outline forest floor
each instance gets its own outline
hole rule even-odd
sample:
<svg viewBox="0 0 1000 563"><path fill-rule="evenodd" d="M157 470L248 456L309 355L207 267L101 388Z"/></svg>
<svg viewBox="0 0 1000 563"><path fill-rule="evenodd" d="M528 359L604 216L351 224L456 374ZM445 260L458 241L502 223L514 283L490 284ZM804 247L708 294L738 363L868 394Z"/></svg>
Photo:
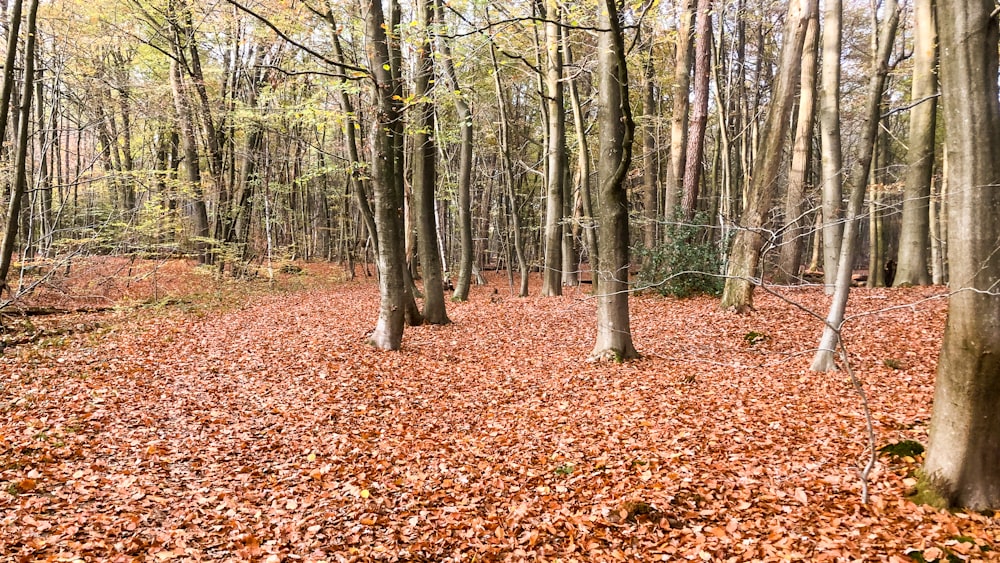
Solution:
<svg viewBox="0 0 1000 563"><path fill-rule="evenodd" d="M69 278L49 279L25 305L91 309L73 314L3 318L6 348L0 358L0 561L163 561L167 560L666 561L969 561L1000 558L1000 521L989 515L941 512L906 499L922 457L881 455L870 480L871 502L863 506L858 470L867 461L865 421L859 397L844 373L813 373L808 369L822 324L790 301L823 315L829 301L818 288L778 288L784 299L757 290L755 312L744 316L719 311L715 299L638 296L632 300L633 336L643 359L619 365L586 361L594 341L595 302L582 287L557 298L513 298L503 275L473 289L468 303L448 303L451 325L407 328L402 352L376 352L364 342L377 313L377 288L371 279L348 280L333 266L307 265L301 274L280 274L275 282L219 282L184 263L139 263L108 260L82 263ZM926 441L936 362L946 310L944 287L852 291L846 337L852 364L869 395L879 447L903 440Z"/></svg>

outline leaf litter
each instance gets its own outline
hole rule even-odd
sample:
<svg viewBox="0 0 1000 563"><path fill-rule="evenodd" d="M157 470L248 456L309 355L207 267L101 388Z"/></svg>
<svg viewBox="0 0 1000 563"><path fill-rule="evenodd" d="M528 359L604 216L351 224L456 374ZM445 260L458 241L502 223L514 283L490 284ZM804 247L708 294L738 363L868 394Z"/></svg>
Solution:
<svg viewBox="0 0 1000 563"><path fill-rule="evenodd" d="M844 373L818 374L807 369L822 326L785 300L758 291L757 311L743 317L720 311L711 298L677 300L641 295L632 300L633 335L644 359L624 364L586 362L594 337L595 302L582 287L557 298L511 297L502 278L472 289L469 303L448 303L452 325L407 328L400 353L376 352L363 341L377 314L377 288L371 281L331 282L336 272L308 264L309 281L281 291L242 296L239 306L198 309L175 307L132 309L102 315L102 330L8 349L0 361L0 554L15 561L152 561L185 560L322 561L676 560L715 561L908 561L935 555L972 561L994 559L1000 531L992 515L941 512L906 500L922 456L882 456L871 479L871 504L862 506L857 471L867 450L859 401ZM925 444L936 361L946 308L940 288L860 289L852 294L846 335L852 361L870 396L880 446L910 440ZM818 288L775 290L822 315L829 302Z"/></svg>

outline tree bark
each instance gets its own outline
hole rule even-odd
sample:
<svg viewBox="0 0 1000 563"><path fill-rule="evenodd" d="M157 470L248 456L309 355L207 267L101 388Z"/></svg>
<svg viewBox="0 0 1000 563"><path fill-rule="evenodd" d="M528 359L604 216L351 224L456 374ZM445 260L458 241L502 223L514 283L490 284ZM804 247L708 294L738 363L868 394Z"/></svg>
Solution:
<svg viewBox="0 0 1000 563"><path fill-rule="evenodd" d="M703 168L704 140L708 115L709 83L711 69L712 21L712 0L697 0L697 16L695 33L694 90L693 94L694 104L691 110L691 119L686 150L681 205L685 222L691 222L695 215Z"/></svg>
<svg viewBox="0 0 1000 563"><path fill-rule="evenodd" d="M629 105L627 68L624 44L615 0L606 0L599 7L598 26L603 30L598 33L598 108L600 156L598 168L599 181L598 204L598 265L595 278L598 301L597 316L597 340L590 357L620 361L639 357L631 338L628 301L629 235L627 194L623 183L631 161L634 126Z"/></svg>
<svg viewBox="0 0 1000 563"><path fill-rule="evenodd" d="M371 128L372 174L378 242L377 263L379 274L380 305L377 324L368 341L375 347L384 350L398 350L401 346L407 306L407 287L404 271L406 267L403 245L403 199L396 177L397 148L394 139L396 124L401 118L397 101L394 97L398 89L391 68L392 62L381 0L366 0L364 4L365 22L367 41L366 48L371 70L376 104L375 122Z"/></svg>
<svg viewBox="0 0 1000 563"><path fill-rule="evenodd" d="M795 283L798 279L804 244L804 227L807 218L803 216L803 206L809 167L812 160L812 143L815 118L816 86L816 69L819 25L818 14L814 14L809 21L804 42L802 61L798 115L787 188L784 212L785 216L785 225L782 234L780 254L775 279L777 283Z"/></svg>
<svg viewBox="0 0 1000 563"><path fill-rule="evenodd" d="M546 55L545 78L545 101L547 117L548 140L546 150L547 171L546 188L546 206L544 236L544 254L542 296L561 296L562 263L563 197L565 177L565 128L563 94L563 66L560 33L560 9L557 0L545 0L545 45Z"/></svg>
<svg viewBox="0 0 1000 563"><path fill-rule="evenodd" d="M643 104L642 127L643 171L642 198L642 240L646 249L651 250L657 245L658 237L659 208L658 163L658 151L656 133L656 125L659 117L656 105L655 92L655 63L653 55L653 27L649 26L641 30L645 32L646 50L643 66L642 87Z"/></svg>
<svg viewBox="0 0 1000 563"><path fill-rule="evenodd" d="M779 169L782 162L783 146L786 140L795 89L800 77L802 52L807 28L810 20L817 7L818 0L800 0L790 3L784 34L785 42L782 46L778 74L774 83L773 100L767 116L759 149L754 164L747 206L741 218L741 227L735 236L729 260L726 280L720 307L741 312L751 309L753 305L752 293L761 251L765 242L764 230L769 220L769 214L776 190Z"/></svg>
<svg viewBox="0 0 1000 563"><path fill-rule="evenodd" d="M896 275L894 281L894 286L913 285L928 285L931 281L928 265L931 181L933 172L937 101L935 97L937 90L936 70L937 60L937 42L934 0L914 0L914 65L911 94L911 102L917 104L910 111L909 136L902 219Z"/></svg>
<svg viewBox="0 0 1000 563"><path fill-rule="evenodd" d="M7 222L0 248L0 293L4 289L11 291L6 281L10 270L15 243L17 239L22 200L27 188L27 164L29 141L29 132L31 125L32 100L34 89L32 83L35 77L35 59L36 25L39 0L32 0L29 6L26 25L26 37L24 53L24 73L17 127L17 140L14 165L14 179L7 217ZM21 245L26 247L28 242Z"/></svg>
<svg viewBox="0 0 1000 563"><path fill-rule="evenodd" d="M438 49L442 56L442 68L455 94L455 104L460 130L459 168L458 183L458 218L460 237L459 273L453 296L454 301L464 301L468 299L473 267L473 240L471 190L472 180L471 176L473 149L473 125L471 109L465 98L466 94L460 86L454 64L449 41L446 37L439 35L437 41ZM437 0L437 8L440 12L440 0Z"/></svg>
<svg viewBox="0 0 1000 563"><path fill-rule="evenodd" d="M937 374L927 456L923 469L923 485L949 506L975 510L1000 509L1000 315L1000 295L996 290L1000 277L1000 258L997 254L997 242L1000 238L1000 190L995 189L1000 181L1000 106L996 79L998 71L998 32L994 2L987 0L940 0L941 80L949 162L949 231L953 248L949 255L950 295L947 320Z"/></svg>
<svg viewBox="0 0 1000 563"><path fill-rule="evenodd" d="M671 124L670 164L667 173L665 192L664 214L666 221L673 221L677 215L685 165L688 125L690 79L692 59L691 38L694 15L694 0L681 0L678 21L674 82L672 97L673 106Z"/></svg>
<svg viewBox="0 0 1000 563"><path fill-rule="evenodd" d="M820 122L822 185L823 231L823 269L826 294L833 294L843 233L842 212L843 189L843 170L840 125L840 91L842 36L842 0L825 0L822 48L822 63L820 97Z"/></svg>
<svg viewBox="0 0 1000 563"><path fill-rule="evenodd" d="M811 367L813 371L825 372L835 369L835 353L838 345L852 279L853 263L858 242L858 232L871 165L881 112L881 103L899 16L898 0L887 0L883 5L883 20L878 33L878 47L870 78L864 125L858 147L857 163L851 172L851 187L849 204L845 221L834 293L819 346Z"/></svg>
<svg viewBox="0 0 1000 563"><path fill-rule="evenodd" d="M436 166L437 152L434 137L434 106L430 84L434 73L431 41L432 27L435 23L434 0L420 0L416 6L422 36L417 50L413 92L415 104L412 110L415 114L413 141L413 192L416 217L419 256L423 283L424 302L423 313L424 320L432 324L445 324L449 322L445 306L442 264L438 245L435 203Z"/></svg>

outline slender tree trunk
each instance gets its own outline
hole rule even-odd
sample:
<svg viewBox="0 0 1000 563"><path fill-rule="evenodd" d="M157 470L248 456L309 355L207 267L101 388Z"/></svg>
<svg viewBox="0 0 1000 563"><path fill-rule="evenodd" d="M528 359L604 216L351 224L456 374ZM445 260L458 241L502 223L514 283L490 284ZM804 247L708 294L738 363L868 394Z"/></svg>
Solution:
<svg viewBox="0 0 1000 563"><path fill-rule="evenodd" d="M471 281L473 265L473 241L471 193L472 181L471 174L473 150L473 122L471 109L465 98L466 94L460 87L448 39L438 34L437 45L441 56L442 68L455 94L455 104L460 130L459 168L458 185L458 217L460 236L459 274L453 295L455 301L467 301ZM440 0L437 0L437 8L440 12Z"/></svg>
<svg viewBox="0 0 1000 563"><path fill-rule="evenodd" d="M17 49L19 37L19 29L21 24L23 0L14 0L10 15L7 46L3 70L3 81L0 87L0 145L7 137L8 120L10 113L10 104L15 83L15 72Z"/></svg>
<svg viewBox="0 0 1000 563"><path fill-rule="evenodd" d="M883 6L883 20L878 33L878 49L869 85L864 125L858 148L857 163L850 176L852 182L840 253L834 293L819 347L813 361L811 370L825 372L835 369L835 352L838 345L852 279L853 266L858 240L858 230L861 217L881 111L881 103L899 16L898 0L886 0Z"/></svg>
<svg viewBox="0 0 1000 563"><path fill-rule="evenodd" d="M547 163L545 226L544 231L544 254L542 296L561 296L562 262L563 200L565 177L565 129L563 95L563 67L560 31L560 8L557 0L545 0L545 43L546 57L545 76L548 138L546 159Z"/></svg>
<svg viewBox="0 0 1000 563"><path fill-rule="evenodd" d="M191 194L190 198L195 232L197 239L195 246L197 250L199 261L204 264L211 262L209 255L210 251L207 242L210 236L207 209L204 199L199 158L190 110L190 102L184 87L179 66L177 59L172 59L170 67L172 92L180 130L180 134L183 147L183 161Z"/></svg>
<svg viewBox="0 0 1000 563"><path fill-rule="evenodd" d="M445 306L442 264L438 244L435 205L437 150L433 136L435 128L434 107L430 83L434 73L431 34L436 19L434 15L434 0L420 0L417 4L417 20L421 27L422 36L417 51L413 94L416 101L411 111L415 114L413 141L413 192L417 223L419 256L422 273L424 301L423 318L431 324L445 324L449 322Z"/></svg>
<svg viewBox="0 0 1000 563"><path fill-rule="evenodd" d="M936 119L936 90L937 42L934 0L914 0L914 67L911 94L911 102L918 104L910 110L909 136L902 219L896 275L894 279L894 286L911 285L927 285L931 281L927 261L929 248L931 179L933 174Z"/></svg>
<svg viewBox="0 0 1000 563"><path fill-rule="evenodd" d="M731 251L721 307L743 313L753 307L752 293L761 251L765 242L763 230L769 222L769 214L776 190L779 170L782 160L783 146L786 140L795 89L800 79L802 54L806 32L813 14L817 8L818 0L797 0L790 3L785 29L778 74L774 82L773 99L766 120L761 141L754 164L747 206L741 218L741 229L736 233Z"/></svg>
<svg viewBox="0 0 1000 563"><path fill-rule="evenodd" d="M842 211L843 189L842 191L843 171L840 127L840 92L842 32L842 0L824 0L824 16L822 47L822 63L820 97L820 121L823 218L823 268L826 294L833 294L839 255L843 234Z"/></svg>
<svg viewBox="0 0 1000 563"><path fill-rule="evenodd" d="M598 26L605 31L599 32L598 47L598 118L600 125L600 156L598 168L599 183L598 200L598 243L597 268L594 279L598 298L597 317L597 339L591 357L621 361L638 357L631 338L628 297L629 241L627 193L623 183L630 165L634 126L629 105L627 66L623 39L615 0L606 0L599 7Z"/></svg>
<svg viewBox="0 0 1000 563"><path fill-rule="evenodd" d="M529 271L525 255L521 219L520 203L517 194L513 172L514 168L511 155L508 111L500 76L500 70L497 59L495 46L491 43L491 60L493 67L494 85L497 98L497 104L499 115L499 132L498 139L501 161L502 178L511 209L511 216L515 253L518 263L520 276L519 297L526 297L528 293Z"/></svg>
<svg viewBox="0 0 1000 563"><path fill-rule="evenodd" d="M807 218L803 216L803 209L809 166L812 160L812 145L815 116L816 86L816 69L819 25L818 14L810 18L806 32L802 62L798 115L787 188L785 206L785 226L783 231L777 271L774 278L777 283L793 283L798 279L804 244L804 226Z"/></svg>
<svg viewBox="0 0 1000 563"><path fill-rule="evenodd" d="M653 31L652 26L642 29L645 33L646 51L643 63L642 89L643 101L642 130L643 165L642 210L642 241L647 250L657 246L659 213L658 158L658 152L656 132L658 117L655 95L655 64L653 50Z"/></svg>
<svg viewBox="0 0 1000 563"><path fill-rule="evenodd" d="M949 506L978 510L1000 509L1000 361L1000 295L996 290L1000 277L1000 258L997 254L997 242L1000 238L1000 190L995 189L1000 181L1000 107L996 77L998 73L998 31L994 2L987 0L940 0L941 79L949 161L949 230L954 251L949 254L950 295L947 320L938 367L927 455L923 470L923 486Z"/></svg>
<svg viewBox="0 0 1000 563"><path fill-rule="evenodd" d="M682 183L682 204L683 216L686 222L692 221L695 215L703 168L704 140L708 115L709 79L711 70L712 20L712 0L697 0L697 20L695 34L694 90L693 94L694 105L691 109L691 120L686 151L684 175Z"/></svg>
<svg viewBox="0 0 1000 563"><path fill-rule="evenodd" d="M574 77L568 81L570 102L573 115L574 130L577 140L577 163L578 195L582 212L580 219L585 245L592 260L595 255L596 243L596 235L594 221L593 198L591 191L591 174L590 151L582 105L580 100L578 84L578 78ZM567 28L563 28L563 39L564 57L567 65L573 65L574 61Z"/></svg>
<svg viewBox="0 0 1000 563"><path fill-rule="evenodd" d="M6 280L10 270L15 243L17 238L22 199L27 189L27 162L29 143L29 131L31 124L32 97L34 90L32 83L35 77L35 59L36 25L39 0L32 0L29 5L24 54L24 74L18 120L14 167L14 179L7 217L7 223L0 248L0 293L5 288L11 292ZM26 241L22 246L28 246Z"/></svg>

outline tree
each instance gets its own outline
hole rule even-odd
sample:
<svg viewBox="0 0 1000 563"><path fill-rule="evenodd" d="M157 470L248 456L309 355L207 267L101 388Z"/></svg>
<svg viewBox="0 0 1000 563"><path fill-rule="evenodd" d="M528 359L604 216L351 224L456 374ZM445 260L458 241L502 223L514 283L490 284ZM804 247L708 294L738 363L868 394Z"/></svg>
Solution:
<svg viewBox="0 0 1000 563"><path fill-rule="evenodd" d="M929 211L934 158L937 82L936 78L937 48L936 26L933 0L914 0L914 65L911 95L911 103L916 104L910 111L909 135L906 178L904 192L902 224L894 285L927 285L931 281L928 266L930 219Z"/></svg>
<svg viewBox="0 0 1000 563"><path fill-rule="evenodd" d="M458 208L461 249L459 263L459 273L452 299L458 301L467 301L473 267L473 244L471 191L472 181L473 134L473 116L469 105L465 98L466 94L460 87L449 42L445 36L439 34L437 40L438 49L441 54L442 67L445 75L455 93L455 104L460 130L460 145L458 187ZM436 0L436 10L440 13L441 7L440 0Z"/></svg>
<svg viewBox="0 0 1000 563"><path fill-rule="evenodd" d="M883 6L883 19L878 31L876 56L873 60L867 95L865 118L857 155L850 177L851 185L837 272L832 300L819 346L811 367L815 371L825 372L835 369L835 353L838 346L852 280L853 266L858 240L858 232L871 165L881 114L881 104L899 16L898 0L887 0Z"/></svg>
<svg viewBox="0 0 1000 563"><path fill-rule="evenodd" d="M697 20L695 32L694 104L691 110L691 121L687 141L684 172L682 183L682 201L681 205L685 222L690 222L695 214L703 167L704 141L708 118L709 81L711 66L712 20L712 0L697 0Z"/></svg>
<svg viewBox="0 0 1000 563"><path fill-rule="evenodd" d="M375 200L374 213L377 226L378 247L377 254L380 301L378 321L368 341L377 348L385 350L398 350L401 345L408 301L413 299L409 294L404 271L406 267L403 246L403 195L397 180L398 146L394 139L397 132L396 125L401 119L398 96L398 77L394 75L381 0L367 0L364 7L367 48L376 105L375 121L371 129L371 175Z"/></svg>
<svg viewBox="0 0 1000 563"><path fill-rule="evenodd" d="M765 242L763 229L769 220L769 214L776 189L778 174L787 133L795 88L800 76L802 52L807 28L813 13L817 8L818 0L801 0L792 2L789 6L778 72L773 91L773 100L767 116L759 149L754 162L752 179L748 195L748 203L741 220L741 228L736 234L733 242L721 305L722 309L731 309L742 312L752 308L752 293L761 250Z"/></svg>
<svg viewBox="0 0 1000 563"><path fill-rule="evenodd" d="M805 38L801 70L801 79L798 114L787 187L785 206L785 224L782 234L781 247L775 281L779 283L794 283L798 278L802 257L805 218L803 214L803 205L809 167L812 157L813 132L815 119L817 46L819 25L817 13L810 18Z"/></svg>
<svg viewBox="0 0 1000 563"><path fill-rule="evenodd" d="M677 8L681 9L678 19L677 37L672 102L670 160L667 172L665 192L664 213L667 220L673 220L678 210L678 204L684 173L688 126L690 76L692 60L691 38L694 15L694 0L682 0Z"/></svg>
<svg viewBox="0 0 1000 563"><path fill-rule="evenodd" d="M28 11L25 47L23 52L24 58L24 77L17 122L17 135L15 152L14 175L11 198L8 206L7 223L0 248L0 291L5 288L9 289L6 280L11 264L13 252L18 233L18 228L23 196L27 190L27 167L29 140L29 131L31 124L32 97L34 90L32 82L35 77L35 52L37 15L39 0L32 0ZM7 89L5 73L5 82L3 89ZM20 10L15 11L20 17ZM11 42L16 44L16 38Z"/></svg>
<svg viewBox="0 0 1000 563"><path fill-rule="evenodd" d="M826 294L833 294L843 229L841 218L843 193L842 189L843 169L840 125L841 121L840 108L841 61L842 39L842 0L824 0L822 61L819 116L822 178L823 256L823 269Z"/></svg>
<svg viewBox="0 0 1000 563"><path fill-rule="evenodd" d="M923 468L923 487L950 506L981 510L1000 508L1000 292L1000 257L997 253L1000 236L1000 191L996 187L1000 181L1000 95L997 84L998 66L997 53L1000 36L995 15L995 3L990 0L939 0L939 17L942 99L947 141L949 196L949 270L951 295L938 369L926 461Z"/></svg>
<svg viewBox="0 0 1000 563"><path fill-rule="evenodd" d="M628 302L629 235L627 194L623 183L631 162L634 125L629 105L627 68L623 37L615 0L605 0L599 7L598 72L599 80L598 108L600 157L598 167L599 184L597 206L597 269L595 279L598 302L597 317L597 339L591 357L621 361L638 357L631 338Z"/></svg>
<svg viewBox="0 0 1000 563"><path fill-rule="evenodd" d="M421 29L417 49L416 70L414 80L414 90L415 106L411 111L415 112L413 142L413 196L416 215L420 266L422 271L424 301L423 318L431 324L445 324L449 322L445 307L442 267L438 242L435 197L437 148L434 138L435 121L432 94L430 87L434 71L431 44L435 14L434 0L420 0L417 4L417 16Z"/></svg>
<svg viewBox="0 0 1000 563"><path fill-rule="evenodd" d="M544 0L545 16L544 25L546 60L544 76L546 114L548 131L546 153L546 203L544 237L544 258L542 294L546 296L561 295L562 264L563 197L565 178L565 127L563 93L563 65L560 32L560 8L556 0Z"/></svg>

